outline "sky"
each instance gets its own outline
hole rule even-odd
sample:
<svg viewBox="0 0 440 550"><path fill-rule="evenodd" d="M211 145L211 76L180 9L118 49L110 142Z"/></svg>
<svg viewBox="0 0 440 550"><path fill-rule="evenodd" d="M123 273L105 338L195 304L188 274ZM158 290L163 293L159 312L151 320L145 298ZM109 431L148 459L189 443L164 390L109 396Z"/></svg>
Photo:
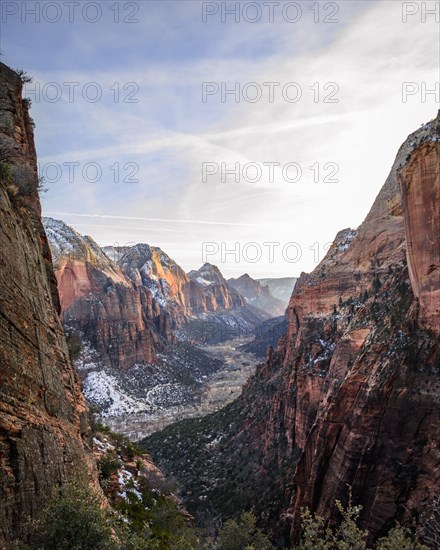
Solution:
<svg viewBox="0 0 440 550"><path fill-rule="evenodd" d="M23 93L32 100L31 114L35 122L39 169L49 190L42 195L43 215L64 220L81 233L92 236L100 245L129 245L142 241L162 248L186 270L196 269L206 261L217 265L228 278L247 273L256 278L296 276L314 269L339 230L361 224L386 178L402 141L422 124L434 118L440 106L440 3L384 0L270 2L130 1L20 2L4 0L1 7L0 59L11 67L26 70L33 79Z"/></svg>

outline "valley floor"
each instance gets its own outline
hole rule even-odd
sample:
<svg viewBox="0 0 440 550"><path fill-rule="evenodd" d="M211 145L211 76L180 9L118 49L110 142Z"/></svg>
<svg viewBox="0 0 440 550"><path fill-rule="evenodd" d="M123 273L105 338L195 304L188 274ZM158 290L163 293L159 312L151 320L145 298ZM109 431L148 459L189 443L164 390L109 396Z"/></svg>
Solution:
<svg viewBox="0 0 440 550"><path fill-rule="evenodd" d="M102 419L104 424L116 432L123 434L132 440L138 440L154 433L175 422L188 418L202 417L220 409L238 397L244 384L255 371L255 367L259 360L254 354L240 350L240 346L249 343L254 337L243 337L216 344L203 346L204 353L213 360L222 362L222 367L208 376L203 377L203 388L200 399L193 403L189 402L174 406L159 408L151 412L141 411L130 414L125 414L118 416L107 416Z"/></svg>

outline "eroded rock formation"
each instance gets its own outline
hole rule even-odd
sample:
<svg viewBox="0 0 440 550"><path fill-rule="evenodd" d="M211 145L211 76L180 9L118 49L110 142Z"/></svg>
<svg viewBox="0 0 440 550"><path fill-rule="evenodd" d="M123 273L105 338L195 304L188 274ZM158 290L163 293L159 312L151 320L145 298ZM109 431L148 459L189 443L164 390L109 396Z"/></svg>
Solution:
<svg viewBox="0 0 440 550"><path fill-rule="evenodd" d="M96 350L103 361L111 366L123 369L132 367L136 363L155 363L156 353L163 347L163 341L172 341L171 326L172 321L167 313L153 297L152 293L146 286L134 284L124 271L105 254L91 237L82 236L64 222L45 217L44 221L53 255L55 272L59 285L63 319L67 326L75 331Z"/></svg>
<svg viewBox="0 0 440 550"><path fill-rule="evenodd" d="M362 524L375 534L381 533L407 512L419 510L433 499L439 486L438 467L440 463L438 420L440 415L438 373L440 366L438 299L440 290L438 273L440 237L439 218L439 151L440 121L439 117L410 136L400 150L390 175L366 219L356 232L346 231L339 233L326 258L311 275L302 275L296 286L288 309L289 325L287 336L266 369L283 369L283 382L271 411L272 418L282 419L284 434L288 442L287 451L300 450L300 457L292 472L290 502L283 517L290 530L290 538L297 537L301 507L307 506L327 519L337 519L334 498L347 499L347 484L352 487L354 501L363 505ZM285 398L294 387L294 399ZM399 179L403 192L399 192Z"/></svg>
<svg viewBox="0 0 440 550"><path fill-rule="evenodd" d="M228 285L232 287L245 297L248 303L255 307L267 312L269 314L274 317L281 316L284 314L286 307L282 301L272 296L268 286L261 284L259 281L252 279L247 273L239 277L228 279Z"/></svg>
<svg viewBox="0 0 440 550"><path fill-rule="evenodd" d="M81 392L76 374L70 362L63 330L57 312L59 308L57 287L52 268L50 250L41 221L33 130L26 103L21 98L22 85L20 77L0 62L0 209L1 213L0 246L0 548L23 535L27 517L35 515L51 492L51 488L85 472L96 482L96 466L92 460L87 441L89 429L84 398Z"/></svg>

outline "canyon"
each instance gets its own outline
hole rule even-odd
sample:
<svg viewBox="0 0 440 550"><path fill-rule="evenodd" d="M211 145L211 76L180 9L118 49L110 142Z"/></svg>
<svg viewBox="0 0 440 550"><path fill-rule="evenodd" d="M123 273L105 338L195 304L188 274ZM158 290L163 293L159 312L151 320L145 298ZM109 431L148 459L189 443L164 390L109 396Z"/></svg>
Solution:
<svg viewBox="0 0 440 550"><path fill-rule="evenodd" d="M12 548L13 541L25 540L27 521L37 516L55 487L65 487L80 476L94 490L103 508L110 504L127 508L130 498L138 505L140 492L147 482L150 506L164 498L191 522L206 515L224 520L250 509L278 547L287 547L299 540L302 509L306 507L334 526L340 519L335 499L361 505L360 524L375 540L398 520L416 525L429 514L440 483L440 114L408 137L401 147L387 179L363 223L357 229L341 229L323 260L312 273L302 273L299 278L253 280L248 274L229 281L210 263L187 273L161 249L142 242L129 247L100 246L59 219L42 218L33 129L19 74L0 64L0 289L0 547ZM162 471L180 484L180 499L156 490L167 483ZM139 442L152 458L101 424L90 426L97 420ZM294 289L284 312L287 289ZM100 486L106 466L109 478Z"/></svg>
<svg viewBox="0 0 440 550"><path fill-rule="evenodd" d="M127 247L101 247L89 236L83 236L62 221L44 217L44 224L51 249L60 297L62 316L70 349L75 348L72 358L83 383L85 395L104 424L133 439L138 439L179 419L207 414L228 403L253 370L257 360L250 350L233 349L226 342L237 342L237 348L253 341L253 332L261 322L267 320L274 305L283 312L282 303L271 296L269 290L247 276L247 281L264 295L264 301L254 304L249 293L245 296L227 282L217 267L206 263L199 269L187 273L161 249L142 243ZM231 366L226 349L235 356L235 363ZM241 374L242 362L251 365Z"/></svg>

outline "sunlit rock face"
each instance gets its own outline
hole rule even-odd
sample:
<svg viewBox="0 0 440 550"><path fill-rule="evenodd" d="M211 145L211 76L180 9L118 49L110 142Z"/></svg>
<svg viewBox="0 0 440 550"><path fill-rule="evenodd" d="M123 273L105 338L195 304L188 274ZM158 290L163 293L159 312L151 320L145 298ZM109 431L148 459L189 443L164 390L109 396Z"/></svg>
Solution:
<svg viewBox="0 0 440 550"><path fill-rule="evenodd" d="M206 302L206 307L205 311L216 311L220 309L231 309L243 306L247 303L244 298L239 292L229 285L221 273L217 266L206 263L198 270L194 270L188 273L190 279L200 285L203 290Z"/></svg>
<svg viewBox="0 0 440 550"><path fill-rule="evenodd" d="M128 275L111 259L104 253L91 237L82 236L62 221L45 218L44 222L48 236L54 260L55 273L58 281L63 319L70 329L77 331L98 353L103 362L111 366L126 369L137 363L154 363L157 353L161 348L164 341L172 339L170 318L153 297L152 293L146 286L134 284Z"/></svg>
<svg viewBox="0 0 440 550"><path fill-rule="evenodd" d="M88 447L88 425L85 402L74 370L70 362L63 330L58 316L59 300L47 238L41 222L39 197L37 191L37 172L32 123L22 99L22 84L18 75L0 62L0 142L11 148L8 162L18 169L17 174L32 174L34 179L26 181L15 175L11 180L0 176L0 468L0 548L9 547L12 540L23 536L28 518L40 510L53 487L61 484L84 471L97 485L97 472Z"/></svg>
<svg viewBox="0 0 440 550"><path fill-rule="evenodd" d="M354 501L363 505L362 524L376 534L381 533L408 510L424 508L438 489L440 454L437 446L440 386L438 379L440 352L438 337L440 294L439 280L440 212L439 180L440 122L438 118L410 136L401 148L389 177L366 219L356 232L347 230L338 234L326 258L311 275L302 275L295 288L288 310L289 326L286 338L279 348L279 358L271 368L280 368L284 371L283 384L285 391L295 387L295 398L273 405L283 419L284 432L291 445L301 449L300 459L293 468L291 496L285 517L293 539L298 532L301 507L308 506L327 519L336 519L335 498L346 499L347 484L352 486Z"/></svg>
<svg viewBox="0 0 440 550"><path fill-rule="evenodd" d="M129 247L105 247L101 249L91 237L81 235L63 221L43 218L54 260L55 273L58 281L63 319L68 327L78 333L86 343L96 350L103 364L118 368L126 369L138 364L156 363L157 354L174 341L174 332L198 317L206 324L219 322L231 312L236 316L246 326L266 318L267 314L249 307L244 297L228 284L217 267L206 264L199 270L187 275L181 267L159 248L142 243ZM205 314L219 314L221 319L205 318Z"/></svg>
<svg viewBox="0 0 440 550"><path fill-rule="evenodd" d="M402 201L405 220L405 234L407 246L407 258L412 287L420 305L420 317L429 328L438 332L440 324L440 244L439 240L440 228L440 160L439 141L426 143L413 155L399 176L402 195Z"/></svg>

